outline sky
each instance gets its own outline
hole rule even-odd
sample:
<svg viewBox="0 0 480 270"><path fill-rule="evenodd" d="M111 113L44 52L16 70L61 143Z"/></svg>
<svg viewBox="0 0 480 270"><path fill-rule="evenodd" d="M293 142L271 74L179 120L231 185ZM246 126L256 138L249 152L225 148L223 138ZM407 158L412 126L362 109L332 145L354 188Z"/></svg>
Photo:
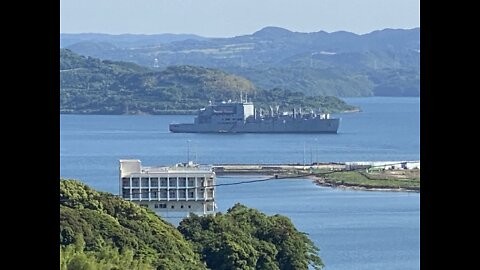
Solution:
<svg viewBox="0 0 480 270"><path fill-rule="evenodd" d="M251 34L267 26L275 26L298 32L311 32L324 31L328 32L345 31L362 34L387 28L395 28L410 29L420 26L420 0L60 0L60 33L152 34L172 33L177 34L195 34L206 37L230 37Z"/></svg>

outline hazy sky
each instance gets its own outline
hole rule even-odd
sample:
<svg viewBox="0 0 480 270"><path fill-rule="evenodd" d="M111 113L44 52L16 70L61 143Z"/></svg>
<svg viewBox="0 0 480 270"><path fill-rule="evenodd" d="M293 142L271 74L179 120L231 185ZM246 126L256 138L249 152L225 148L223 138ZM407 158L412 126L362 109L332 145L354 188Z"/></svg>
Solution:
<svg viewBox="0 0 480 270"><path fill-rule="evenodd" d="M329 32L342 30L362 34L386 28L410 28L419 27L420 0L60 0L60 33L100 33L121 34L126 33L141 34L182 33L196 34L208 37L230 37L239 35L250 34L266 26L279 26L293 31L304 32L314 32L322 30Z"/></svg>

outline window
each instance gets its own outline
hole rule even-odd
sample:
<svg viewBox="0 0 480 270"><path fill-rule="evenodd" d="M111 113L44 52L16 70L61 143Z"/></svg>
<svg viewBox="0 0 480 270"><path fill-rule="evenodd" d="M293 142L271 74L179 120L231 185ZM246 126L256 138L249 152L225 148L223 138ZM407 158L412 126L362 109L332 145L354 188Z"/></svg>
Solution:
<svg viewBox="0 0 480 270"><path fill-rule="evenodd" d="M155 204L154 207L157 208L165 208L168 206L165 204Z"/></svg>
<svg viewBox="0 0 480 270"><path fill-rule="evenodd" d="M174 205L172 205L171 207L173 210L174 206Z"/></svg>
<svg viewBox="0 0 480 270"><path fill-rule="evenodd" d="M133 179L132 177L132 186L135 187L139 187L139 179L138 177L134 177Z"/></svg>
<svg viewBox="0 0 480 270"><path fill-rule="evenodd" d="M193 177L188 177L188 186L191 187L195 186L195 178Z"/></svg>
<svg viewBox="0 0 480 270"><path fill-rule="evenodd" d="M176 187L177 185L177 178L169 178L169 186L172 187Z"/></svg>
<svg viewBox="0 0 480 270"><path fill-rule="evenodd" d="M186 178L184 177L179 177L178 179L179 183L179 187L185 187L186 185Z"/></svg>
<svg viewBox="0 0 480 270"><path fill-rule="evenodd" d="M162 187L166 187L167 185L167 178L165 177L161 177L160 180L160 186Z"/></svg>
<svg viewBox="0 0 480 270"><path fill-rule="evenodd" d="M191 208L191 205L188 205L188 208Z"/></svg>
<svg viewBox="0 0 480 270"><path fill-rule="evenodd" d="M182 210L184 207L182 204L181 206Z"/></svg>
<svg viewBox="0 0 480 270"><path fill-rule="evenodd" d="M158 179L156 176L155 178L151 178L150 181L150 186L153 187L158 187Z"/></svg>
<svg viewBox="0 0 480 270"><path fill-rule="evenodd" d="M148 187L148 185L149 179L145 177L142 177L141 180L141 186L144 187Z"/></svg>
<svg viewBox="0 0 480 270"><path fill-rule="evenodd" d="M213 177L210 177L207 182L207 186L212 186L214 183Z"/></svg>
<svg viewBox="0 0 480 270"><path fill-rule="evenodd" d="M129 187L130 185L130 179L128 178L122 178L122 186L125 187Z"/></svg>
<svg viewBox="0 0 480 270"><path fill-rule="evenodd" d="M158 196L158 195L157 191L153 191L151 194L152 199L153 198L157 198Z"/></svg>

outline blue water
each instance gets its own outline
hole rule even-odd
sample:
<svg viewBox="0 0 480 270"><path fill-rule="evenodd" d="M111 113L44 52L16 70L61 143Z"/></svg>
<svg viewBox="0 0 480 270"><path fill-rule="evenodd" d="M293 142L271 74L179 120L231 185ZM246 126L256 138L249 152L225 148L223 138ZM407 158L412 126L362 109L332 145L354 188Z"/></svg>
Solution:
<svg viewBox="0 0 480 270"><path fill-rule="evenodd" d="M338 134L174 134L168 132L168 124L172 122L193 122L193 116L97 116L61 115L60 130L60 173L62 177L79 179L98 190L118 193L118 159L141 159L143 165L166 165L185 161L189 158L203 164L228 163L299 163L308 162L387 160L420 160L420 146L419 117L420 109L419 98L375 98L349 98L345 100L362 108L362 112L333 115L342 118ZM279 213L289 216L299 229L307 233L321 249L320 254L327 266L326 270L343 269L419 269L419 194L405 193L345 191L315 186L309 180L289 181L284 180L237 186L219 187L217 193L217 204L222 212L238 201L271 214ZM235 180L235 178L219 178L218 182Z"/></svg>
<svg viewBox="0 0 480 270"><path fill-rule="evenodd" d="M288 216L299 230L308 233L310 237L320 249L320 256L324 262L327 270L363 270L380 269L384 270L397 269L420 269L419 256L420 252L419 235L419 193L370 192L333 189L314 185L311 180L273 180L276 182L264 182L233 186L221 186L217 187L216 200L220 210L224 212L237 202L256 208L269 215L280 214ZM246 179L242 177L219 177L217 183L226 183Z"/></svg>

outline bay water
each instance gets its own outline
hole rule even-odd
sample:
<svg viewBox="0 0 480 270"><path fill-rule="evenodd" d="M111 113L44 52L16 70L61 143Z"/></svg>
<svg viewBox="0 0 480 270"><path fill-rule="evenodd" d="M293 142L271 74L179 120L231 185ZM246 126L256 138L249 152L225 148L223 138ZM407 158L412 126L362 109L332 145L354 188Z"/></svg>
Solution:
<svg viewBox="0 0 480 270"><path fill-rule="evenodd" d="M338 134L175 134L168 131L168 123L193 122L194 115L147 116L60 115L60 177L78 179L96 189L118 194L118 159L140 159L144 166L169 165L190 160L203 164L238 163L266 163L270 164L323 162L420 160L420 98L403 98L371 97L367 98L345 98L347 102L361 107L362 112L335 114L331 116L342 118ZM308 179L296 180L280 180L233 186L221 186L217 188L216 199L220 211L224 212L236 202L258 209L268 214L282 214L290 217L299 230L308 233L310 238L321 248L320 254L328 270L344 269L419 269L420 229L420 193L379 192L343 190L316 186ZM218 177L217 183L256 179L255 176Z"/></svg>

